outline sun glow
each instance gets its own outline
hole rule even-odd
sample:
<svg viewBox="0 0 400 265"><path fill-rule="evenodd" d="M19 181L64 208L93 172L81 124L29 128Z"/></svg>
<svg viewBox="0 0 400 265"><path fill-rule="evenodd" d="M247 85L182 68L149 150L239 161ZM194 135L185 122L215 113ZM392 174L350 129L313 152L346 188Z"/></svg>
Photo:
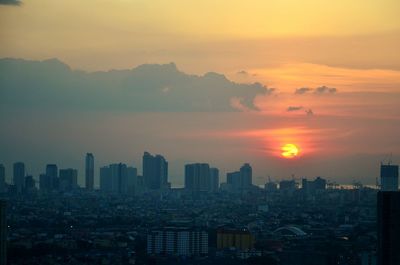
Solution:
<svg viewBox="0 0 400 265"><path fill-rule="evenodd" d="M293 144L285 144L285 145L281 147L281 151L282 151L281 155L285 158L289 158L287 159L293 158L299 155L299 150L297 146Z"/></svg>

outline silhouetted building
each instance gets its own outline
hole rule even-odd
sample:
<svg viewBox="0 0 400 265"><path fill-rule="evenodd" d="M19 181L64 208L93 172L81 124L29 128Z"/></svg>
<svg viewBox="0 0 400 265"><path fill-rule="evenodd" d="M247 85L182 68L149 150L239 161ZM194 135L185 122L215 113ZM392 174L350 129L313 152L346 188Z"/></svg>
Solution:
<svg viewBox="0 0 400 265"><path fill-rule="evenodd" d="M5 173L5 168L1 163L0 166L0 193L5 192L6 188Z"/></svg>
<svg viewBox="0 0 400 265"><path fill-rule="evenodd" d="M216 168L210 168L210 179L211 191L213 192L217 192L219 188L219 170Z"/></svg>
<svg viewBox="0 0 400 265"><path fill-rule="evenodd" d="M378 265L396 265L400 264L400 191L379 191L378 194L377 205L377 209L378 241Z"/></svg>
<svg viewBox="0 0 400 265"><path fill-rule="evenodd" d="M72 191L77 189L78 188L77 179L78 175L78 171L75 169L60 169L59 174L59 190L62 191Z"/></svg>
<svg viewBox="0 0 400 265"><path fill-rule="evenodd" d="M274 192L278 190L278 186L277 183L269 181L270 182L265 183L264 188L267 192Z"/></svg>
<svg viewBox="0 0 400 265"><path fill-rule="evenodd" d="M13 168L13 183L15 187L17 193L22 193L24 189L25 175L25 167L24 163L20 162L16 162L18 163L14 163Z"/></svg>
<svg viewBox="0 0 400 265"><path fill-rule="evenodd" d="M195 193L200 192L208 192L212 189L211 188L210 169L209 164L203 163L194 163L196 164L191 164L185 165L185 188Z"/></svg>
<svg viewBox="0 0 400 265"><path fill-rule="evenodd" d="M138 186L137 173L137 169L132 167L127 167L127 165L122 163L117 164L112 164L107 167L100 168L100 190L104 192L114 193L121 194L129 194L134 195L137 190Z"/></svg>
<svg viewBox="0 0 400 265"><path fill-rule="evenodd" d="M35 192L36 188L36 182L33 177L34 176L29 175L25 177L25 192L29 194Z"/></svg>
<svg viewBox="0 0 400 265"><path fill-rule="evenodd" d="M252 169L250 165L251 164L246 163L240 168L241 180L241 184L243 189L249 189L252 185Z"/></svg>
<svg viewBox="0 0 400 265"><path fill-rule="evenodd" d="M6 213L6 209L7 205L5 201L1 200L0 201L0 265L5 265L7 262L7 232Z"/></svg>
<svg viewBox="0 0 400 265"><path fill-rule="evenodd" d="M86 189L91 190L95 189L94 188L94 157L92 153L88 153L86 154L85 165L85 185Z"/></svg>
<svg viewBox="0 0 400 265"><path fill-rule="evenodd" d="M45 186L45 190L50 191L57 190L59 185L58 173L58 169L57 165L53 164L50 164L46 165L46 174L45 172L46 177ZM41 179L40 180L41 182Z"/></svg>
<svg viewBox="0 0 400 265"><path fill-rule="evenodd" d="M147 255L164 256L178 256L183 257L204 256L208 254L208 233L200 229L168 227L160 229L155 229L147 234Z"/></svg>
<svg viewBox="0 0 400 265"><path fill-rule="evenodd" d="M320 177L317 177L316 179L312 181L308 181L306 178L302 179L302 191L305 196L312 195L316 194L316 192L321 191L326 189L327 182L326 181L326 180Z"/></svg>
<svg viewBox="0 0 400 265"><path fill-rule="evenodd" d="M168 163L163 156L159 155L152 156L149 152L144 152L143 159L143 176L147 189L152 190L157 190L164 189L168 187Z"/></svg>
<svg viewBox="0 0 400 265"><path fill-rule="evenodd" d="M380 169L381 179L381 190L384 191L397 191L399 182L398 177L399 173L399 169L398 165L393 165L387 164L389 165L384 165L382 164Z"/></svg>
<svg viewBox="0 0 400 265"><path fill-rule="evenodd" d="M227 173L227 183L229 187L230 190L235 192L240 191L249 190L252 186L252 170L251 166L247 163L245 163L240 169L240 171L233 172Z"/></svg>

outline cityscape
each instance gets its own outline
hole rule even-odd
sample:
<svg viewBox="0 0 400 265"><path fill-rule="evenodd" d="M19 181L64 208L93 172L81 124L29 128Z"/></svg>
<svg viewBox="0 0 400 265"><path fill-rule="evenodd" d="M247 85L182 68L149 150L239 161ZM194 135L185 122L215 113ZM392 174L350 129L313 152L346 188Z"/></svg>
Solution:
<svg viewBox="0 0 400 265"><path fill-rule="evenodd" d="M0 0L0 265L400 265L400 191L399 186L400 136L400 0L250 0L246 1L224 0Z"/></svg>
<svg viewBox="0 0 400 265"><path fill-rule="evenodd" d="M251 164L245 162L237 171L226 173L226 182L220 183L219 170L206 163L192 163L184 166L184 188L172 188L168 178L168 162L165 157L144 152L142 163L144 172L140 175L135 167L120 163L100 167L100 176L94 175L96 163L94 154L88 152L82 161L85 165L85 187L80 187L77 182L78 169L60 169L54 164L46 165L44 173L34 177L26 171L24 162L15 162L10 173L0 164L1 218L1 262L6 265L6 258L9 264L31 264L218 264L341 264L345 265L396 264L399 260L399 246L400 201L398 166L389 163L380 165L380 185L373 187L363 186L360 182L345 188L337 184L330 184L323 177L282 180L276 183L270 180L262 187L253 185ZM12 173L12 183L7 183L5 177ZM99 178L100 187L94 187L94 178Z"/></svg>

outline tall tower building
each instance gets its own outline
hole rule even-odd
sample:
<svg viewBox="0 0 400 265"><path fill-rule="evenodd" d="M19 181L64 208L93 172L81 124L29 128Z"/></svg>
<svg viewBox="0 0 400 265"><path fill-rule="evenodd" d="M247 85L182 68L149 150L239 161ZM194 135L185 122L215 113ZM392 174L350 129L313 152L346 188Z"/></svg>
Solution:
<svg viewBox="0 0 400 265"><path fill-rule="evenodd" d="M71 168L67 169L60 169L59 174L59 190L64 191L72 191L77 189L78 187L77 180L78 172L76 169L72 169Z"/></svg>
<svg viewBox="0 0 400 265"><path fill-rule="evenodd" d="M243 189L247 189L251 187L252 185L252 169L250 165L251 164L245 163L240 169L241 181L241 185Z"/></svg>
<svg viewBox="0 0 400 265"><path fill-rule="evenodd" d="M13 184L15 185L17 193L22 193L24 188L25 176L25 167L24 163L20 162L16 162L13 166Z"/></svg>
<svg viewBox="0 0 400 265"><path fill-rule="evenodd" d="M191 164L185 165L185 188L192 191L193 192L207 192L211 190L211 186L210 169L209 164L203 163L194 163L196 164Z"/></svg>
<svg viewBox="0 0 400 265"><path fill-rule="evenodd" d="M92 153L88 153L86 154L85 165L85 185L86 189L91 190L95 189L94 188L94 157Z"/></svg>
<svg viewBox="0 0 400 265"><path fill-rule="evenodd" d="M378 265L395 265L400 264L400 191L379 191L377 197L377 206L378 250Z"/></svg>
<svg viewBox="0 0 400 265"><path fill-rule="evenodd" d="M0 265L6 265L7 261L7 233L6 214L6 202L1 200L0 201Z"/></svg>
<svg viewBox="0 0 400 265"><path fill-rule="evenodd" d="M5 168L1 163L0 166L0 193L5 192L6 183L5 180Z"/></svg>
<svg viewBox="0 0 400 265"><path fill-rule="evenodd" d="M166 188L168 185L168 163L163 156L159 155L153 156L148 152L144 152L143 159L143 176L145 183L147 189L154 190L158 190Z"/></svg>
<svg viewBox="0 0 400 265"><path fill-rule="evenodd" d="M49 192L50 191L52 190L56 190L59 188L58 169L57 165L55 164L50 164L46 165L46 174L48 183L47 183Z"/></svg>
<svg viewBox="0 0 400 265"><path fill-rule="evenodd" d="M210 177L211 191L213 192L217 192L219 188L219 170L216 168L210 168Z"/></svg>
<svg viewBox="0 0 400 265"><path fill-rule="evenodd" d="M387 164L389 165L384 165L382 164L380 169L381 179L381 190L384 191L397 191L398 189L399 182L398 177L399 173L399 169L398 165L393 165Z"/></svg>

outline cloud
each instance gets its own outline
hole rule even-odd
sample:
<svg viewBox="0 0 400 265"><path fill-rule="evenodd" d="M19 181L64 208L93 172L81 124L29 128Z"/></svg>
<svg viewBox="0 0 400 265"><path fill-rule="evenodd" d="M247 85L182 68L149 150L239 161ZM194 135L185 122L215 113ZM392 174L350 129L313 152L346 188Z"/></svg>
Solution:
<svg viewBox="0 0 400 265"><path fill-rule="evenodd" d="M297 111L304 109L304 107L302 106L289 106L287 109L288 112L292 112Z"/></svg>
<svg viewBox="0 0 400 265"><path fill-rule="evenodd" d="M246 75L246 77L249 73L247 71L243 70L239 71L236 73L239 75Z"/></svg>
<svg viewBox="0 0 400 265"><path fill-rule="evenodd" d="M255 98L260 95L270 95L275 90L259 83L247 84L236 83L227 79L224 75L212 72L207 73L201 76L187 74L178 70L175 64L151 64L141 65L132 69L90 73L72 70L69 66L56 59L41 61L30 61L14 59L0 59L0 107L15 108L24 107L34 109L42 108L50 111L54 109L106 110L146 112L220 112L244 110L259 110L254 103ZM235 99L233 105L231 99Z"/></svg>
<svg viewBox="0 0 400 265"><path fill-rule="evenodd" d="M337 92L337 89L335 88L333 88L325 86L319 86L321 87L317 87L314 92L316 94L333 94Z"/></svg>
<svg viewBox="0 0 400 265"><path fill-rule="evenodd" d="M308 92L312 91L312 89L307 87L301 87L303 88L299 88L295 90L295 94L304 94Z"/></svg>
<svg viewBox="0 0 400 265"><path fill-rule="evenodd" d="M310 116L313 115L314 115L314 113L312 109L309 109L305 110L306 114Z"/></svg>
<svg viewBox="0 0 400 265"><path fill-rule="evenodd" d="M0 5L11 5L18 6L22 4L23 3L19 0L0 0Z"/></svg>

